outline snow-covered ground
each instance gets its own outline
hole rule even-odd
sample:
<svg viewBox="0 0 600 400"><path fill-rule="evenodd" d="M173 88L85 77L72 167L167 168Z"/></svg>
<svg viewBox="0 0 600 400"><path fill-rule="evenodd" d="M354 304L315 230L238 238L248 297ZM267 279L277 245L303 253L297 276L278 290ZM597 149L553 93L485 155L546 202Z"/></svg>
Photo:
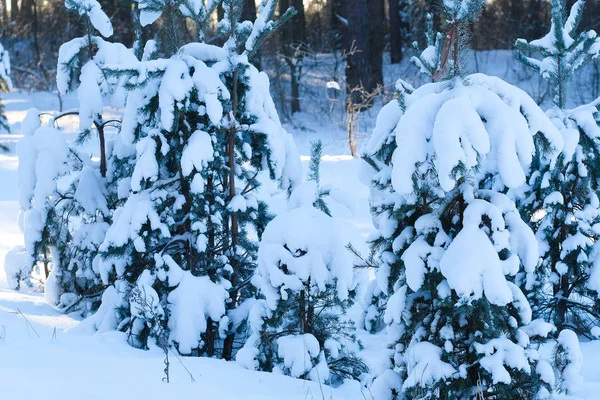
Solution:
<svg viewBox="0 0 600 400"><path fill-rule="evenodd" d="M233 363L205 358L178 358L171 354L171 384L163 382L163 354L159 348L142 351L129 346L123 333L93 334L71 316L63 315L45 302L41 294L16 292L0 289L0 398L14 399L76 399L146 399L181 398L189 396L223 400L244 399L312 399L353 400L372 399L371 394L354 381L335 389L314 383L266 373L249 371ZM310 140L323 140L326 155L322 162L322 182L352 195L350 204L336 206L335 212L353 224L365 238L373 230L368 207L368 189L360 183L358 171L360 160L349 157L344 130L317 112L298 114L285 128L294 133L306 167ZM13 92L3 97L14 134L0 136L0 142L9 146L13 151L7 155L0 155L0 288L2 283L4 254L23 241L17 225L18 212L16 168L18 161L14 153L14 146L19 137L19 122L31 106L43 111L56 112L59 108L59 99L52 93L25 93ZM600 399L600 341L581 343L584 356L584 384L576 397L583 400ZM359 336L365 347L363 355L367 363L375 367L386 354L384 336L373 336L359 331ZM504 53L481 56L480 61L497 75L519 78L519 71L510 68ZM361 128L363 137L370 129L377 113L375 109L368 114ZM536 81L523 78L521 86L535 93ZM65 118L60 124L68 132L72 132L76 121ZM71 97L63 100L63 110L76 106ZM387 76L398 76L400 67L388 67Z"/></svg>
<svg viewBox="0 0 600 400"><path fill-rule="evenodd" d="M20 122L30 107L36 107L42 112L56 112L59 107L57 95L47 93L27 93L13 92L2 97L14 135L0 135L0 142L11 148L11 152L0 157L0 398L45 399L83 398L88 399L155 399L197 396L223 400L246 399L362 399L371 397L356 381L335 389L314 383L268 373L249 371L234 363L204 358L178 358L171 353L171 384L163 382L164 356L158 347L145 352L128 346L123 333L92 334L76 318L62 314L45 302L42 294L15 292L3 289L3 265L6 252L24 241L17 224L19 210L16 172L18 160L13 151L19 138ZM322 162L322 182L352 194L353 204L339 205L338 214L355 224L365 237L372 229L368 207L368 191L357 179L360 161L345 154L326 155ZM338 136L323 138L328 148L345 148L343 132ZM311 131L302 134L303 154L307 154L310 140L320 136ZM69 133L76 124L76 120L63 119L60 125ZM66 98L62 109L68 109L74 106L71 98ZM308 157L302 157L306 165Z"/></svg>

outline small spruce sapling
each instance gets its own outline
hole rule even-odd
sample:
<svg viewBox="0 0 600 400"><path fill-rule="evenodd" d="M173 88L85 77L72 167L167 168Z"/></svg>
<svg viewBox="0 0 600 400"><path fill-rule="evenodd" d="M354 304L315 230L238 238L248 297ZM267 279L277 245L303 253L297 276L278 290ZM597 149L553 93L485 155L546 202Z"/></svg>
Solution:
<svg viewBox="0 0 600 400"><path fill-rule="evenodd" d="M279 182L284 190L293 185L301 172L298 155L291 137L282 127L269 92L269 78L250 64L248 60L266 36L292 15L288 12L273 22L276 1L270 0L262 3L256 23L239 21L243 4L241 0L225 0L222 4L224 15L218 26L227 40L222 47L196 42L178 46L179 38L169 44L175 47L168 58L144 57L136 63L108 65L103 70L110 76L118 77L129 91L122 124L110 164L114 169L113 178L118 189L118 207L101 249L102 255L99 270L110 294L100 317L93 322L98 328L112 318L112 328L128 332L132 345L145 348L151 338L157 338L157 326L163 326L171 344L180 354L215 356L231 360L237 349L236 337L245 332L248 309L256 290L248 283L256 264L257 243L271 217L266 205L255 196L263 176ZM156 299L165 314L159 319L147 315L134 313L136 298L127 294L143 286L146 295ZM178 13L169 2L159 7L167 21L189 18L189 12ZM144 3L140 5L142 23L149 23L160 16L159 9L151 11ZM166 22L163 30L176 26Z"/></svg>
<svg viewBox="0 0 600 400"><path fill-rule="evenodd" d="M10 77L10 60L9 53L0 43L0 93L4 92L8 92L12 87L12 83ZM4 113L4 106L0 100L0 133L10 133L10 127ZM0 144L0 151L4 150L5 151L7 150L4 146Z"/></svg>
<svg viewBox="0 0 600 400"><path fill-rule="evenodd" d="M288 203L288 211L279 215L268 224L261 240L258 255L258 264L252 282L265 299L255 303L250 314L252 333L244 348L238 352L237 361L248 368L270 371L277 370L294 377L336 384L347 378L357 379L367 370L365 364L355 355L360 346L356 340L354 324L346 316L347 311L354 301L360 272L354 270L355 257L347 246L357 239L349 234L351 228L332 217L326 201L329 191L320 186L320 159L322 155L322 144L318 141L312 144L311 153L309 180L293 192Z"/></svg>
<svg viewBox="0 0 600 400"><path fill-rule="evenodd" d="M525 286L534 305L534 314L555 324L559 330L565 328L574 329L577 333L591 337L591 329L600 323L600 310L597 299L600 292L599 248L600 204L599 196L600 172L598 165L600 158L600 98L589 104L567 110L568 90L574 73L592 59L600 54L600 40L594 31L577 32L584 10L585 1L574 2L568 17L565 13L565 0L552 0L552 20L550 32L542 38L528 42L520 38L516 43L516 58L535 71L548 82L554 93L552 105L547 114L560 132L565 144L562 152L556 157L546 157L548 144L542 140L536 140L537 154L533 165L535 171L529 179L529 185L519 203L521 213L536 232L542 251L542 260L537 270L534 284ZM540 54L541 59L526 56L524 52Z"/></svg>
<svg viewBox="0 0 600 400"><path fill-rule="evenodd" d="M412 45L415 52L419 53L418 55L411 58L411 62L419 69L419 71L429 77L432 82L440 78L440 73L442 54L443 52L444 34L435 31L433 23L433 15L428 13L426 17L426 48L420 52L418 42L414 41Z"/></svg>
<svg viewBox="0 0 600 400"><path fill-rule="evenodd" d="M372 184L372 211L378 235L372 238L373 259L377 265L377 287L382 292L389 291L383 318L393 353L386 370L373 384L376 399L470 399L479 396L494 398L549 398L554 376L542 375L536 367L549 364L540 358L530 338L547 335L548 330L530 328L532 313L528 300L514 281L518 275L532 273L538 262L537 242L532 230L521 218L513 201L505 194L508 189L518 189L525 183L535 150L534 136L540 136L558 151L563 147L560 134L548 118L526 93L497 78L468 73L465 55L468 42L468 26L477 16L483 1L444 1L446 32L441 59L440 78L413 91L401 90L399 98L382 109L374 135L365 155Z"/></svg>
<svg viewBox="0 0 600 400"><path fill-rule="evenodd" d="M97 31L104 36L112 35L112 25L96 0L74 1L68 0L65 6L83 17L86 36L64 43L60 48L57 72L57 87L62 94L76 87L78 93L79 109L54 115L47 126L40 126L39 113L35 110L29 111L22 124L24 137L18 145L19 165L19 188L27 263L31 269L41 268L46 298L50 303L70 312L77 311L84 315L92 313L98 306L103 287L98 273L96 256L108 228L112 212L111 193L106 182L108 144L105 135L105 128L114 121L102 121L102 114L105 101L116 93L114 89L115 82L108 79L101 73L100 66L109 61L132 61L136 59L132 51L119 44L108 43L93 33ZM60 130L54 127L58 119L71 114L79 115L81 133L75 142L67 144ZM89 139L92 125L98 135L100 161L96 162L82 144ZM87 60L80 69L80 59Z"/></svg>
<svg viewBox="0 0 600 400"><path fill-rule="evenodd" d="M368 259L362 262L367 266L375 266L375 279L370 282L363 301L364 317L364 329L372 333L380 331L385 327L383 316L388 298L394 291L393 286L400 272L392 251L392 245L395 238L395 233L399 233L397 223L389 216L394 213L395 203L393 196L394 191L391 184L392 156L396 148L395 128L406 109L406 98L415 90L410 85L400 79L396 84L397 94L397 99L391 101L383 107L377 117L375 128L365 148L362 156L365 163L361 165L361 181L370 188L369 202L373 223L378 233L370 237L371 249L371 254Z"/></svg>

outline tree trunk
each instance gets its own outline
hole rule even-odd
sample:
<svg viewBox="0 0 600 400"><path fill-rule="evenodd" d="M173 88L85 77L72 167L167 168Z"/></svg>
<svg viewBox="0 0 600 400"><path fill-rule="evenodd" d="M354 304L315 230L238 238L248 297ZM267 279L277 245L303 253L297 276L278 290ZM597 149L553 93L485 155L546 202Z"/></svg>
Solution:
<svg viewBox="0 0 600 400"><path fill-rule="evenodd" d="M350 96L350 104L362 104L365 99L364 92L374 92L377 86L377 81L373 69L375 62L371 62L370 51L370 40L369 27L370 23L367 2L372 0L347 0L345 10L345 15L342 16L347 22L346 32L344 36L344 40L346 55L346 82L347 96ZM378 3L381 0L373 0ZM379 25L378 29L382 29Z"/></svg>
<svg viewBox="0 0 600 400"><path fill-rule="evenodd" d="M383 53L385 45L385 7L384 0L366 0L368 9L368 15L367 22L369 29L369 58L373 75L375 81L375 85L379 85L383 86Z"/></svg>
<svg viewBox="0 0 600 400"><path fill-rule="evenodd" d="M393 64L400 63L403 58L403 49L405 37L409 31L405 17L405 15L408 11L408 4L406 0L389 0L389 10L390 32L390 49L391 63Z"/></svg>
<svg viewBox="0 0 600 400"><path fill-rule="evenodd" d="M512 47L514 43L517 38L522 37L523 27L522 21L524 13L524 0L510 0L510 28L507 33L508 35L508 44Z"/></svg>
<svg viewBox="0 0 600 400"><path fill-rule="evenodd" d="M17 21L19 14L18 0L11 0L11 21L13 22Z"/></svg>
<svg viewBox="0 0 600 400"><path fill-rule="evenodd" d="M279 0L279 11L281 16L291 6L295 8L297 13L290 22L282 26L281 31L281 35L282 51L286 62L290 70L291 80L291 100L290 105L292 114L301 111L300 98L300 78L302 70L302 64L306 49L306 19L302 0Z"/></svg>
<svg viewBox="0 0 600 400"><path fill-rule="evenodd" d="M21 8L19 14L19 20L20 20L22 24L28 24L32 21L33 17L33 0L21 0Z"/></svg>
<svg viewBox="0 0 600 400"><path fill-rule="evenodd" d="M231 283L233 287L237 286L239 280L240 268L239 264L236 259L236 249L238 245L239 237L238 217L234 211L230 216L230 251L233 256L230 261L233 268ZM229 195L228 200L231 201L236 194L235 182L235 139L237 131L237 126L235 121L228 132L228 140L227 149L229 173L228 179L229 187ZM226 360L231 360L233 355L233 348L235 335L232 331L224 340L222 358ZM232 82L232 114L237 117L238 95L238 91L237 87L238 81L238 72L234 70ZM230 301L227 305L227 310L236 309L238 298L238 290L231 290L230 295Z"/></svg>
<svg viewBox="0 0 600 400"><path fill-rule="evenodd" d="M1 0L0 7L2 12L0 18L1 23L2 21L2 26L4 27L9 24L10 18L10 17L8 13L7 0Z"/></svg>
<svg viewBox="0 0 600 400"><path fill-rule="evenodd" d="M244 21L248 20L253 22L256 20L257 12L255 0L245 0L242 12L241 20Z"/></svg>

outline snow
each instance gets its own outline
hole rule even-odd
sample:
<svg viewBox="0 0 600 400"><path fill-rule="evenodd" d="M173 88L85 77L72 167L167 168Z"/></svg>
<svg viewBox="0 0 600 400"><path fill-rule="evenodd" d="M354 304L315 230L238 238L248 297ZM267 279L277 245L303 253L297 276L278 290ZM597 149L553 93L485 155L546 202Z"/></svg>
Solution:
<svg viewBox="0 0 600 400"><path fill-rule="evenodd" d="M424 341L411 344L406 352L408 371L408 376L406 380L403 384L403 389L419 386L430 385L449 377L457 372L450 364L446 363L441 360L442 353L442 349L428 342Z"/></svg>
<svg viewBox="0 0 600 400"><path fill-rule="evenodd" d="M576 334L572 330L565 329L560 332L557 340L558 346L563 348L565 353L565 358L569 361L562 374L561 389L569 393L575 393L582 383L583 379L580 373L583 363L583 354L580 348L580 344Z"/></svg>
<svg viewBox="0 0 600 400"><path fill-rule="evenodd" d="M277 301L289 290L296 292L302 289L304 284L309 282L315 293L324 292L328 284L335 282L337 295L340 300L346 300L349 290L353 290L356 285L353 269L353 256L345 247L357 239L351 235L351 230L342 223L333 219L310 205L297 208L280 215L268 224L263 235L258 254L258 268L253 282L263 293L270 308L275 309ZM281 270L281 265L287 266L287 271ZM289 229L292 225L296 229Z"/></svg>
<svg viewBox="0 0 600 400"><path fill-rule="evenodd" d="M143 252L145 248L144 243L139 233L143 225L149 222L153 230L158 229L164 237L170 237L170 233L167 226L160 221L160 217L155 210L149 192L141 192L130 196L124 205L115 211L114 222L107 232L105 240L100 249L106 248L110 245L119 246L126 245L131 239L138 251Z"/></svg>
<svg viewBox="0 0 600 400"><path fill-rule="evenodd" d="M67 0L65 4L67 8L77 12L81 15L86 15L95 29L99 31L102 36L109 37L113 34L113 28L109 18L103 11L99 2L95 0Z"/></svg>
<svg viewBox="0 0 600 400"><path fill-rule="evenodd" d="M164 368L162 351L154 346L148 351L134 349L129 345L125 334L114 331L92 335L79 329L79 321L60 313L45 303L41 296L0 290L0 351L2 358L0 365L0 384L4 396L12 398L33 398L56 399L74 398L84 392L86 399L103 400L110 398L142 398L151 400L171 397L180 398L195 396L201 391L209 396L223 400L238 400L242 398L250 400L281 399L302 400L307 397L319 398L322 390L337 400L353 400L362 396L359 389L337 389L270 373L248 371L233 363L208 358L188 357L177 358L171 353L171 384L162 382ZM196 381L191 381L186 368Z"/></svg>
<svg viewBox="0 0 600 400"><path fill-rule="evenodd" d="M492 375L492 379L494 383L500 383L511 384L511 379L509 373L505 366L526 372L530 372L530 367L529 362L522 347L505 338L491 339L487 344L474 343L474 346L478 353L485 354L480 361L481 366Z"/></svg>
<svg viewBox="0 0 600 400"><path fill-rule="evenodd" d="M468 171L481 164L489 164L488 168L499 174L504 184L510 188L516 188L523 184L531 162L534 150L533 136L539 132L547 138L556 150L561 150L563 146L560 134L530 97L519 89L511 86L496 78L474 73L464 79L470 85L465 85L459 80L455 80L444 86L435 83L424 85L407 97L408 108L398 121L396 132L397 147L393 157L392 184L399 194L408 194L413 192L412 178L419 165L434 158L440 185L445 191L453 190L457 179L464 174L454 171L460 165ZM390 125L398 113L390 113L386 110L384 116ZM461 118L454 117L461 114Z"/></svg>
<svg viewBox="0 0 600 400"><path fill-rule="evenodd" d="M468 297L472 295L476 299L481 297L484 292L487 299L493 304L504 306L512 300L512 294L504 277L501 264L496 250L485 233L480 230L477 225L470 225L464 227L450 245L440 261L440 267L441 271L447 279L449 285L459 296Z"/></svg>
<svg viewBox="0 0 600 400"><path fill-rule="evenodd" d="M206 329L207 318L218 321L225 317L225 300L229 298L228 292L219 284L213 283L208 276L195 277L188 271L184 271L181 279L177 286L168 296L168 301L170 306L171 318L169 319L170 337L177 344L179 351L183 354L189 354L191 350L199 347L198 338Z"/></svg>
<svg viewBox="0 0 600 400"><path fill-rule="evenodd" d="M110 316L122 303L120 289L111 287L104 295L102 308L95 318L82 323L73 317L61 314L46 304L40 295L18 292L0 291L0 351L3 361L0 365L0 384L4 395L15 398L23 397L23 387L27 387L26 397L70 398L63 388L68 387L75 393L85 393L89 399L114 397L141 398L189 397L201 391L209 396L225 400L245 398L252 399L290 399L321 398L321 389L325 391L325 397L340 400L352 400L364 397L358 386L333 388L273 374L249 371L237 364L206 358L182 357L180 362L171 357L172 385L162 383L163 360L161 350L152 345L148 352L131 348L124 333L114 332ZM346 155L344 137L334 130L330 132L317 125L315 132L295 130L290 123L287 128L298 140L301 154L307 154L307 144L314 136L321 135L326 138L326 149L331 155L324 156L322 181L341 187L358 199L356 216L344 211L344 219L366 236L373 231L368 208L368 189L357 180L361 162ZM23 242L16 222L19 208L16 186L18 165L14 155L0 156L0 240L0 277L10 264L3 264L7 250ZM583 342L580 349L586 356L580 361L584 382L574 395L581 399L595 399L600 382L596 367L600 361L600 341ZM29 94L13 92L6 96L9 119L16 128L28 109L32 104L46 112L56 100L53 94ZM390 361L383 337L359 331L359 337L365 346L364 357L373 359L372 370L377 372L377 365ZM384 393L404 385L392 371L387 370L375 382L370 391L379 400L378 387ZM393 303L396 308L389 316L398 322L403 300L399 295ZM111 233L116 237L128 235L130 222L123 213L123 231ZM278 213L285 212L284 199L278 197L271 206ZM526 328L542 333L547 326L535 320ZM510 248L525 263L526 245L519 252L511 239ZM42 338L37 338L17 309L30 321ZM21 135L0 136L0 140L17 141ZM192 384L181 363L190 370L196 381ZM19 256L10 255L12 265L19 265ZM265 185L263 197L275 188ZM139 205L134 200L129 211L135 211ZM506 230L512 229L505 214ZM132 380L139 383L134 389L131 384ZM439 358L431 357L435 366ZM537 363L538 372L545 368ZM436 371L442 373L445 368L441 366ZM426 374L434 371L424 367ZM30 385L34 375L36 385ZM398 121L388 124L394 128ZM74 104L71 98L66 104ZM307 157L301 158L306 165ZM538 260L530 255L527 259ZM71 121L75 127L78 121Z"/></svg>
<svg viewBox="0 0 600 400"><path fill-rule="evenodd" d="M213 161L214 157L213 152L214 152L210 135L208 133L201 131L195 131L189 139L181 157L181 165L183 174L186 176L190 175L194 169L199 172L203 170L207 165L207 163Z"/></svg>
<svg viewBox="0 0 600 400"><path fill-rule="evenodd" d="M295 377L300 377L310 371L313 367L312 359L318 358L320 351L320 347L316 338L311 334L304 334L293 336L288 335L277 339L278 350L278 354L283 360L283 364L290 372L290 376Z"/></svg>
<svg viewBox="0 0 600 400"><path fill-rule="evenodd" d="M9 90L12 88L12 82L10 76L11 71L10 58L8 50L5 50L0 42L0 81L3 81L7 83Z"/></svg>

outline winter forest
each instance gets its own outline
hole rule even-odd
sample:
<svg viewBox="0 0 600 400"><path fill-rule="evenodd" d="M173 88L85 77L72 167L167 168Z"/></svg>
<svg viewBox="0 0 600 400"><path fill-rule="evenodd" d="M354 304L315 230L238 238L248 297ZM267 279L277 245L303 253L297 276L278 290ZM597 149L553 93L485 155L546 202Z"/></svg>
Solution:
<svg viewBox="0 0 600 400"><path fill-rule="evenodd" d="M599 0L52 0L0 0L0 399L171 399L204 398L224 400L587 400L600 399L600 36Z"/></svg>

